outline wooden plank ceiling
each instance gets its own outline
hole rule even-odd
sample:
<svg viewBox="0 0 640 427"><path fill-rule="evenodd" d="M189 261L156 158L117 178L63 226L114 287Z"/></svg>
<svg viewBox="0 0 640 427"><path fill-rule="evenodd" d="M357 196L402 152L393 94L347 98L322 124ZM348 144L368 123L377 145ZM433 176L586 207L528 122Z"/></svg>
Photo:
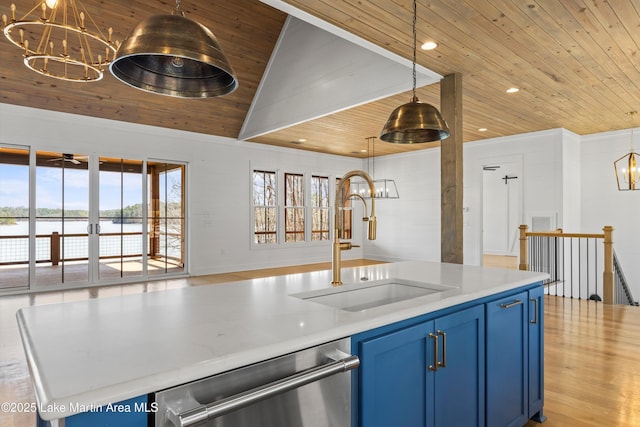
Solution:
<svg viewBox="0 0 640 427"><path fill-rule="evenodd" d="M418 0L418 43L434 39L439 45L435 51L418 51L418 63L442 75L461 72L463 81L463 124L465 142L561 127L582 135L637 126L625 113L639 109L640 70L637 55L640 44L640 3L636 0L595 1L591 0ZM0 39L0 102L48 109L231 137L237 136L285 18L284 14L255 0L216 1L181 1L182 8L188 16L208 26L217 36L239 77L241 88L228 96L204 100L185 100L145 93L123 85L108 74L102 82L91 84L73 84L45 78L24 69L17 48ZM377 136L390 112L410 99L410 93L404 93L255 138L255 142L358 157L366 157L367 137ZM285 0L289 4L406 58L412 57L411 18L412 0ZM107 3L84 0L85 5L99 25L113 27L116 39L122 40L132 27L148 15L170 12L173 3L153 0L112 0ZM376 141L376 155L428 148L438 144L403 146ZM433 85L418 90L420 100L439 105L439 87ZM32 4L33 0L16 1L19 11ZM8 13L9 0L5 5L0 4L0 13ZM506 94L508 87L519 87L519 93Z"/></svg>

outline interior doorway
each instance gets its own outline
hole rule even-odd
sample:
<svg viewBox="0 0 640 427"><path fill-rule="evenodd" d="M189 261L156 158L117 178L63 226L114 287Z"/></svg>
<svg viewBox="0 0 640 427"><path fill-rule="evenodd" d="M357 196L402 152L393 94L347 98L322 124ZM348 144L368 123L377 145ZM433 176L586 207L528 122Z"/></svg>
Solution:
<svg viewBox="0 0 640 427"><path fill-rule="evenodd" d="M495 158L490 162L486 162L483 166L483 255L518 256L518 228L522 221L523 214L522 203L522 160L520 156Z"/></svg>

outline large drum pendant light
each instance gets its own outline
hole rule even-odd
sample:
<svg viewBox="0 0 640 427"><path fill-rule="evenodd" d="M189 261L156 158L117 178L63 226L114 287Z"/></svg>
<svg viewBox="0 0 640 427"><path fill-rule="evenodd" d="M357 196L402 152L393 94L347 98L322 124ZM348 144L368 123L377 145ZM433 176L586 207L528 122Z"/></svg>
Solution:
<svg viewBox="0 0 640 427"><path fill-rule="evenodd" d="M381 132L380 139L387 142L404 144L432 142L448 138L450 135L450 131L446 123L437 108L427 103L420 102L416 95L416 33L417 7L416 0L413 3L413 96L410 102L402 105L395 109L391 114Z"/></svg>
<svg viewBox="0 0 640 427"><path fill-rule="evenodd" d="M155 15L144 20L135 27L127 38L120 46L113 61L110 65L110 70L117 79L133 87L150 92L176 97L191 98L205 98L223 95L233 92L239 86L234 72L222 49L213 33L203 25L185 17L180 8L179 0L176 3L176 9L171 15Z"/></svg>

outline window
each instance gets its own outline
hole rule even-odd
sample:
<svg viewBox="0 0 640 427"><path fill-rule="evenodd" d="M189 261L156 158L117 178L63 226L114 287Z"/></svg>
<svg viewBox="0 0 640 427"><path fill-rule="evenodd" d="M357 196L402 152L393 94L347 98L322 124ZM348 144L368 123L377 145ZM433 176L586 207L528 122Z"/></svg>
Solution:
<svg viewBox="0 0 640 427"><path fill-rule="evenodd" d="M330 222L329 219L330 210L329 205L329 178L320 176L312 176L311 181L311 193L312 215L312 225L311 240L314 241L329 240L330 236L329 227Z"/></svg>
<svg viewBox="0 0 640 427"><path fill-rule="evenodd" d="M277 242L277 212L276 189L276 173L272 171L253 170L253 194L254 216L254 241L258 244L271 244Z"/></svg>
<svg viewBox="0 0 640 427"><path fill-rule="evenodd" d="M304 180L302 174L285 173L285 242L302 242L306 239L304 231L305 227L304 202Z"/></svg>

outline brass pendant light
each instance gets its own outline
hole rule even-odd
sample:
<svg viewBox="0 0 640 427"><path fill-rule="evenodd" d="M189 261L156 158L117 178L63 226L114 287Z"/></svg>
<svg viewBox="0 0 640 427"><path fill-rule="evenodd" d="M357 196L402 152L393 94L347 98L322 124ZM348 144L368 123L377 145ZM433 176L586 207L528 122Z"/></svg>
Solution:
<svg viewBox="0 0 640 427"><path fill-rule="evenodd" d="M621 157L614 162L614 167L616 175L617 185L619 191L629 191L640 190L640 155L634 151L634 146L633 142L634 136L634 127L633 122L630 131L630 149L629 153ZM627 113L631 118L632 121L637 112L635 111L631 111Z"/></svg>
<svg viewBox="0 0 640 427"><path fill-rule="evenodd" d="M417 7L416 0L413 3L413 96L410 102L402 105L397 108L392 112L381 133L380 139L387 142L408 144L430 142L446 139L450 136L450 131L446 123L437 108L427 103L420 102L416 95L416 36Z"/></svg>
<svg viewBox="0 0 640 427"><path fill-rule="evenodd" d="M169 15L155 15L144 20L135 27L125 41L121 44L109 69L117 79L133 87L146 91L174 97L191 98L204 98L220 96L233 92L238 87L238 81L232 68L214 34L202 24L185 17L180 8L180 1L176 0L176 10Z"/></svg>

